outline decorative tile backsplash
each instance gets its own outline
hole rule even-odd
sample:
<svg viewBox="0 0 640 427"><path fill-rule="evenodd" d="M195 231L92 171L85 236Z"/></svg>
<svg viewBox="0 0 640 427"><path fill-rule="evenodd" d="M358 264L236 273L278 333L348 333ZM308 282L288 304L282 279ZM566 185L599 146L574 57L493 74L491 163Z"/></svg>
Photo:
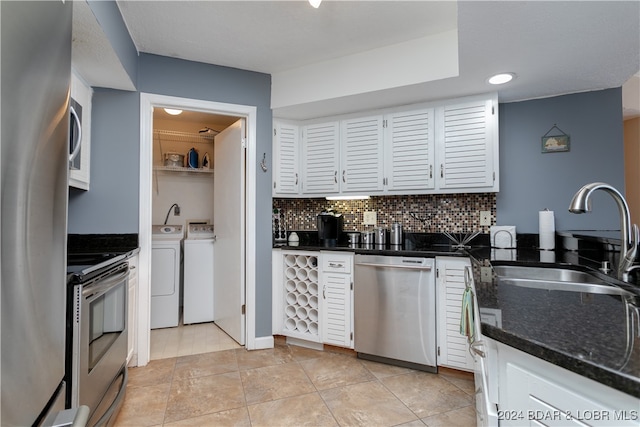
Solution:
<svg viewBox="0 0 640 427"><path fill-rule="evenodd" d="M283 210L286 230L316 230L316 216L323 210L331 209L344 215L344 231L364 231L375 226L363 225L364 211L375 211L377 215L377 226L390 227L393 222L401 222L404 230L410 232L440 232L444 231L466 233L477 231L489 234L489 226L480 226L480 211L491 211L491 223L495 225L496 211L496 194L492 193L428 195L394 196L372 197L367 200L349 200L331 201L323 198L303 199L273 198L273 208Z"/></svg>

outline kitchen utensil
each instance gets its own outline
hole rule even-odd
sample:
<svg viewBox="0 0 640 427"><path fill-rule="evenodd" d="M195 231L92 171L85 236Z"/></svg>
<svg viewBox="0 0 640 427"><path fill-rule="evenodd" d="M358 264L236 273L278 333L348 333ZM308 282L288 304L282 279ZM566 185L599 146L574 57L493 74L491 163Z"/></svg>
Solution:
<svg viewBox="0 0 640 427"><path fill-rule="evenodd" d="M299 244L299 237L297 233L295 232L291 232L288 238L288 244L291 246L298 246Z"/></svg>
<svg viewBox="0 0 640 427"><path fill-rule="evenodd" d="M188 151L187 156L187 166L190 168L198 168L198 153L196 149L192 148Z"/></svg>
<svg viewBox="0 0 640 427"><path fill-rule="evenodd" d="M177 167L184 167L184 159L186 157L182 154L174 152L168 152L164 154L164 166Z"/></svg>
<svg viewBox="0 0 640 427"><path fill-rule="evenodd" d="M286 230L284 222L284 214L282 210L277 208L273 210L272 219L272 229L275 243L283 243L287 241Z"/></svg>
<svg viewBox="0 0 640 427"><path fill-rule="evenodd" d="M375 232L373 231L363 231L361 234L361 240L363 245L368 246L373 245L375 241Z"/></svg>
<svg viewBox="0 0 640 427"><path fill-rule="evenodd" d="M498 248L516 248L516 226L490 226L490 235L491 247Z"/></svg>
<svg viewBox="0 0 640 427"><path fill-rule="evenodd" d="M403 241L403 233L402 226L401 224L396 222L392 224L390 235L390 244L395 246L402 245Z"/></svg>
<svg viewBox="0 0 640 427"><path fill-rule="evenodd" d="M480 231L476 231L471 233L460 234L459 238L454 236L450 233L444 230L443 234L451 240L454 244L454 248L459 249L465 249L471 247L467 244L477 236L480 234Z"/></svg>
<svg viewBox="0 0 640 427"><path fill-rule="evenodd" d="M342 215L337 213L330 209L327 211L322 211L317 217L317 223L318 237L322 245L326 247L335 247L337 244L337 240L342 232L344 219Z"/></svg>
<svg viewBox="0 0 640 427"><path fill-rule="evenodd" d="M375 244L378 246L382 246L386 245L387 238L387 229L383 227L377 227L375 230Z"/></svg>

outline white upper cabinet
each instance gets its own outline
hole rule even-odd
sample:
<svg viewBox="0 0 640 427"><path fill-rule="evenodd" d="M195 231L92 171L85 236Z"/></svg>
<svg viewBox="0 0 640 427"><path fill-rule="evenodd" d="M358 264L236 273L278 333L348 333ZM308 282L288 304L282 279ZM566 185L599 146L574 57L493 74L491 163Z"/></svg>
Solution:
<svg viewBox="0 0 640 427"><path fill-rule="evenodd" d="M341 146L342 150L341 161L341 192L346 193L371 194L383 191L383 120L382 115L344 120L341 126Z"/></svg>
<svg viewBox="0 0 640 427"><path fill-rule="evenodd" d="M273 157L273 195L291 196L299 193L300 186L299 165L299 126L297 125L284 122L274 122Z"/></svg>
<svg viewBox="0 0 640 427"><path fill-rule="evenodd" d="M439 115L438 122L439 147L438 158L438 189L453 190L467 191L473 189L483 189L487 191L498 191L497 166L497 134L498 130L497 121L497 100L491 99L480 99L472 101L456 104L445 105L437 110Z"/></svg>
<svg viewBox="0 0 640 427"><path fill-rule="evenodd" d="M295 197L319 197L331 195L380 195L435 194L473 192L499 192L499 157L498 101L496 93L471 97L427 103L378 111L374 114L336 117L321 123L317 120L294 124L286 124L276 121L274 127L274 196ZM302 139L302 148L297 142Z"/></svg>
<svg viewBox="0 0 640 427"><path fill-rule="evenodd" d="M338 193L340 188L338 178L340 163L339 121L303 126L302 131L302 194L318 194L322 195Z"/></svg>
<svg viewBox="0 0 640 427"><path fill-rule="evenodd" d="M434 167L435 157L434 130L435 124L433 108L394 113L385 116L385 178L386 190L392 192L410 190L421 191L434 189Z"/></svg>

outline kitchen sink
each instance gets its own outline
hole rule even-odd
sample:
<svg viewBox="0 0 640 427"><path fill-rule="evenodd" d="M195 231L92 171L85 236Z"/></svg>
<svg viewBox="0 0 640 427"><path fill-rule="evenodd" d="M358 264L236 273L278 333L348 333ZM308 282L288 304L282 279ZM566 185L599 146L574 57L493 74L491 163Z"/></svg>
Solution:
<svg viewBox="0 0 640 427"><path fill-rule="evenodd" d="M519 266L494 266L493 269L497 276L500 283L532 288L562 291L625 296L633 296L633 294L589 273L572 269Z"/></svg>
<svg viewBox="0 0 640 427"><path fill-rule="evenodd" d="M501 266L494 266L495 273L500 277L519 279L527 279L548 280L561 282L590 283L599 284L603 282L601 279L586 272L571 269L561 268L532 267L526 266L499 265Z"/></svg>

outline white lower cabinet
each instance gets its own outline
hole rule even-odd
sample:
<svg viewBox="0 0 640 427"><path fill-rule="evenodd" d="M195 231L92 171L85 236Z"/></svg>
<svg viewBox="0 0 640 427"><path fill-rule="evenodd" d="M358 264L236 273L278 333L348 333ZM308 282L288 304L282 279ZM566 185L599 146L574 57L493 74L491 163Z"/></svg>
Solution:
<svg viewBox="0 0 640 427"><path fill-rule="evenodd" d="M127 360L128 366L137 366L137 354L135 350L137 346L137 330L138 326L137 315L137 302L138 280L138 270L139 256L135 255L128 260L129 264L128 299L128 322L127 327L128 331L128 345Z"/></svg>
<svg viewBox="0 0 640 427"><path fill-rule="evenodd" d="M640 400L634 397L501 343L497 343L499 387L498 419L501 426L638 426L640 421Z"/></svg>
<svg viewBox="0 0 640 427"><path fill-rule="evenodd" d="M304 251L293 251L274 249L272 255L273 310L272 325L273 333L309 342L329 344L344 347L353 348L353 323L352 294L353 254L347 253Z"/></svg>
<svg viewBox="0 0 640 427"><path fill-rule="evenodd" d="M321 256L321 288L322 302L321 319L323 343L350 348L354 348L353 329L353 267L354 255L350 253L326 252L322 251Z"/></svg>
<svg viewBox="0 0 640 427"><path fill-rule="evenodd" d="M474 363L473 358L469 351L466 337L460 333L460 323L462 304L462 296L465 289L464 276L464 269L471 266L469 258L451 257L436 257L436 268L437 272L436 281L437 302L436 306L438 330L437 337L438 354L437 359L438 366L443 366L470 372L474 371Z"/></svg>

